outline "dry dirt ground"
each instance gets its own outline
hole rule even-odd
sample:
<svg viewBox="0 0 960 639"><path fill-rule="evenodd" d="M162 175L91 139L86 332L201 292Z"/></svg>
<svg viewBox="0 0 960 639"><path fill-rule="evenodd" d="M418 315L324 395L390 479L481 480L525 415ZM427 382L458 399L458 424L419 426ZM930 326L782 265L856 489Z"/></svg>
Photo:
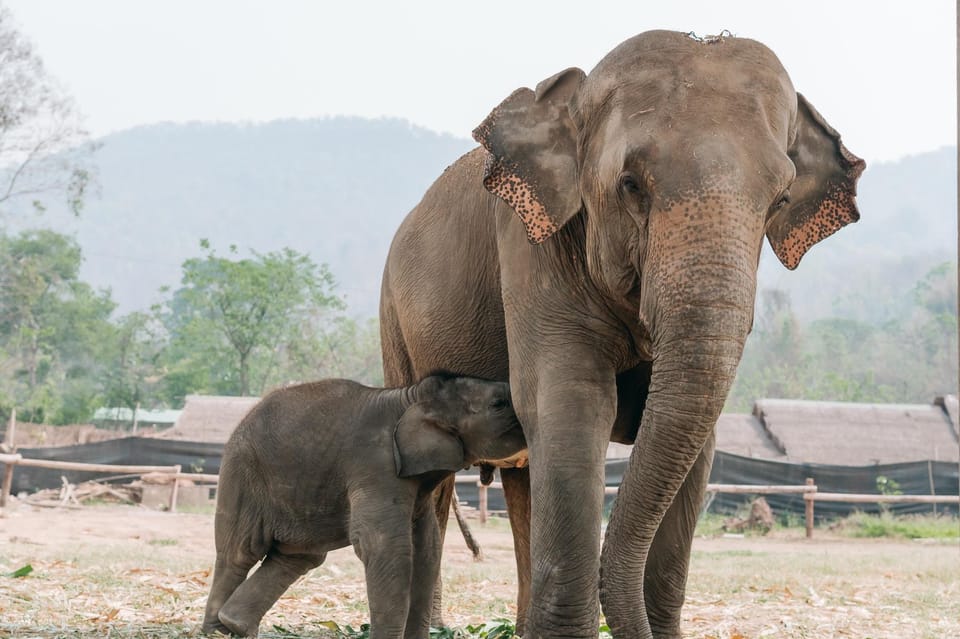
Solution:
<svg viewBox="0 0 960 639"><path fill-rule="evenodd" d="M787 532L769 537L696 539L683 621L685 637L725 639L780 637L940 638L960 637L960 548L956 542L872 541L841 539L819 531L812 542ZM0 513L0 573L9 573L29 563L34 569L26 578L0 577L0 636L24 638L78 637L197 637L213 561L213 516L208 513L166 513L133 506L87 506L77 509L52 509L16 504ZM474 563L452 521L447 539L443 571L447 623L456 627L514 615L515 583L511 537L505 520L495 520L482 527L475 519L471 525L485 552L485 561ZM362 567L349 548L330 553L326 563L295 584L268 614L261 628L263 637L329 637L319 622L330 620L356 628L367 619Z"/></svg>

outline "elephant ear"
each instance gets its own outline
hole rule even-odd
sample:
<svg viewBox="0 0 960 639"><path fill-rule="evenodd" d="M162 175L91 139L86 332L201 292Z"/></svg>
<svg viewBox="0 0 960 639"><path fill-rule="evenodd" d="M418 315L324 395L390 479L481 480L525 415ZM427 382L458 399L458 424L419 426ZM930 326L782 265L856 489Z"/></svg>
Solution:
<svg viewBox="0 0 960 639"><path fill-rule="evenodd" d="M795 269L809 248L849 223L855 222L860 218L855 199L857 181L865 167L865 162L850 152L841 142L839 133L829 125L811 104L798 92L798 109L796 138L788 153L796 168L796 178L790 189L790 201L770 221L766 234L773 249L782 263L789 269Z"/></svg>
<svg viewBox="0 0 960 639"><path fill-rule="evenodd" d="M487 116L473 132L473 137L489 152L483 182L485 188L513 208L524 225L529 241L535 244L542 243L582 209L577 178L577 132L568 107L586 77L581 69L570 68L542 81L534 91L524 88L516 90Z"/></svg>
<svg viewBox="0 0 960 639"><path fill-rule="evenodd" d="M453 426L443 421L428 402L419 402L410 406L399 419L394 434L394 454L398 477L406 478L437 471L455 472L465 466L465 452Z"/></svg>

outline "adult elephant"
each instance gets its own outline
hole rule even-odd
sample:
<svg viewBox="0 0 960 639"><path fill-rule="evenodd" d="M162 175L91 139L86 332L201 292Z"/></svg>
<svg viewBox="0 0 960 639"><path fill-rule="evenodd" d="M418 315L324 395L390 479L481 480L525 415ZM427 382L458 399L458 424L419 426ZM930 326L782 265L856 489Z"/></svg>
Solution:
<svg viewBox="0 0 960 639"><path fill-rule="evenodd" d="M733 379L753 317L757 267L764 234L784 265L793 270L809 247L857 218L855 184L865 165L841 144L839 135L795 89L776 56L759 42L735 37L695 38L683 33L652 31L630 38L605 56L589 75L573 67L507 97L473 133L481 145L446 170L400 226L391 248L382 284L381 325L386 382L407 385L436 367L509 382L529 447L529 469L503 472L519 567L519 619L528 637L596 637L599 600L615 637L677 637L693 531L712 461L715 425ZM599 538L605 451L608 440L636 443L601 549Z"/></svg>

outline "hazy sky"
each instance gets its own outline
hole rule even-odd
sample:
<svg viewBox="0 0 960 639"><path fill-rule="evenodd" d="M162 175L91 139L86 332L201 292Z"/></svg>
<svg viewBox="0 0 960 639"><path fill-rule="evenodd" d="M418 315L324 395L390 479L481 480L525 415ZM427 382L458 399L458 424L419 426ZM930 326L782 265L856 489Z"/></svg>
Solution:
<svg viewBox="0 0 960 639"><path fill-rule="evenodd" d="M664 28L710 34L725 30L764 42L778 54L796 85L840 133L851 150L869 160L887 160L956 143L956 21L954 0L806 0L802 2L710 0L604 2L600 0L535 2L484 0L477 2L440 1L282 0L6 0L22 30L33 39L48 68L73 96L94 135L160 121L250 121L345 114L401 117L428 128L465 137L514 88L531 85L570 65L588 70L618 42L647 29Z"/></svg>

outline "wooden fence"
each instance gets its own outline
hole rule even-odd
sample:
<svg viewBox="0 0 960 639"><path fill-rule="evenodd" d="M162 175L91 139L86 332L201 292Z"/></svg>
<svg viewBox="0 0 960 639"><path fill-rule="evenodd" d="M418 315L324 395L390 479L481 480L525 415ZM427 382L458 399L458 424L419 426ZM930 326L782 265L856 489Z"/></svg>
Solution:
<svg viewBox="0 0 960 639"><path fill-rule="evenodd" d="M960 495L893 495L871 494L829 493L819 492L812 478L808 478L805 485L764 485L718 484L711 483L707 485L707 492L715 492L756 495L771 494L802 494L805 504L805 515L806 537L812 539L814 527L814 502L819 501L831 501L853 503L921 503L938 504L943 503L960 504ZM480 493L480 518L483 523L486 519L486 492L488 487L481 485L477 481ZM617 486L605 486L604 495L616 495L620 491ZM475 482L474 477L458 477L457 482ZM488 488L502 489L502 484L493 481Z"/></svg>
<svg viewBox="0 0 960 639"><path fill-rule="evenodd" d="M187 479L196 484L209 483L217 484L218 475L194 473L182 473L180 465L163 466L99 464L50 460L40 460L25 458L18 453L8 454L0 453L0 460L5 466L0 494L0 507L5 507L9 497L14 468L18 466L92 472L104 472L142 476L155 473L168 475L172 483L171 493L168 506L171 511L176 511L179 482Z"/></svg>
<svg viewBox="0 0 960 639"><path fill-rule="evenodd" d="M806 537L813 537L814 505L815 501L831 501L853 503L899 503L960 504L960 495L897 495L830 493L819 492L812 478L808 478L805 485L760 485L708 484L706 491L757 495L770 494L802 494L805 504ZM0 495L0 507L6 507L15 466L36 467L78 471L122 473L142 476L153 473L170 475L172 486L169 507L170 511L175 511L180 480L188 480L194 483L218 483L218 476L213 474L183 473L180 465L166 466L144 466L99 464L29 459L15 453L7 454L0 453L0 461L5 467ZM484 486L475 476L458 476L454 479L458 483L470 483L478 486L479 498L479 514L481 523L485 523L489 515L487 493L489 489L503 489L499 481ZM605 495L617 495L619 488L607 486L604 490Z"/></svg>

